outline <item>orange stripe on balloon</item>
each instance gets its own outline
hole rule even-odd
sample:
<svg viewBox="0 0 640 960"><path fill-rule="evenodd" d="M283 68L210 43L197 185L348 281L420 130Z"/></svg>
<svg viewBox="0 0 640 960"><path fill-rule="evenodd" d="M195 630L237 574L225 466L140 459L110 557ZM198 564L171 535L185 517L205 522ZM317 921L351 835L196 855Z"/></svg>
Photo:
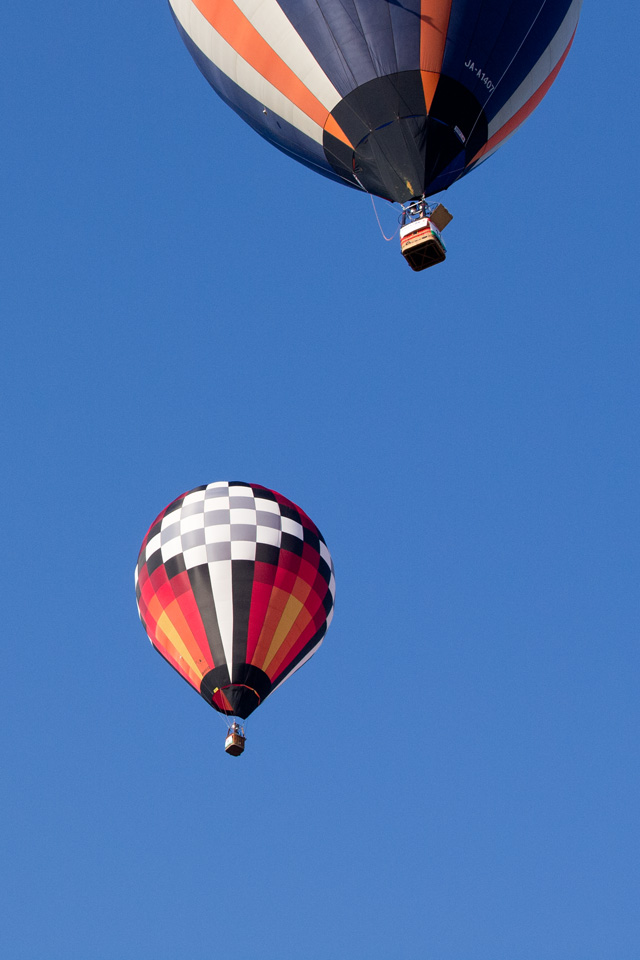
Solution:
<svg viewBox="0 0 640 960"><path fill-rule="evenodd" d="M300 612L304 608L301 602L294 595L289 595L284 608L281 613L279 621L264 659L264 669L267 674L270 675L269 665L277 654L280 647L285 641L289 633L293 627Z"/></svg>
<svg viewBox="0 0 640 960"><path fill-rule="evenodd" d="M276 88L304 113L322 127L327 119L329 111L304 84L294 72L267 43L245 15L232 0L193 0L196 7L226 42L265 79Z"/></svg>
<svg viewBox="0 0 640 960"><path fill-rule="evenodd" d="M324 128L327 132L353 149L353 145L330 113L325 123Z"/></svg>
<svg viewBox="0 0 640 960"><path fill-rule="evenodd" d="M147 599L147 607L156 624L164 609L156 594L155 594Z"/></svg>
<svg viewBox="0 0 640 960"><path fill-rule="evenodd" d="M203 649L197 640L178 597L165 609L177 632L193 659L197 669L201 670L203 675L214 666L209 648Z"/></svg>
<svg viewBox="0 0 640 960"><path fill-rule="evenodd" d="M201 677L194 671L190 667L188 663L184 659L180 659L171 642L160 626L157 626L155 633L155 637L154 646L167 661L182 676L199 692L200 690Z"/></svg>
<svg viewBox="0 0 640 960"><path fill-rule="evenodd" d="M262 599L266 601L266 608L263 607L262 622L257 640L253 634L254 649L251 659L253 665L263 668L264 662L273 634L277 628L278 622L287 599L292 590L302 562L302 558L285 550L280 552L278 565L273 573L273 577L264 576L265 583L270 583L270 589L268 595Z"/></svg>
<svg viewBox="0 0 640 960"><path fill-rule="evenodd" d="M556 66L543 83L527 102L493 135L474 157L471 162L475 163L488 153L493 150L505 139L521 125L539 104L546 94L557 76L567 56L575 35L575 31L565 51Z"/></svg>
<svg viewBox="0 0 640 960"><path fill-rule="evenodd" d="M199 675L201 680L206 670L201 669L184 639L180 634L175 624L167 611L163 611L158 621L157 634L159 637L161 631L171 648L186 664L190 670Z"/></svg>
<svg viewBox="0 0 640 960"><path fill-rule="evenodd" d="M452 4L452 0L421 0L420 63L421 70L433 73L440 74L443 60Z"/></svg>
<svg viewBox="0 0 640 960"><path fill-rule="evenodd" d="M309 626L316 620L319 610L323 611L322 622L326 619L324 612L323 599L326 593L326 584L323 578L319 585L321 589L321 594L299 577L291 594L301 596L297 590L304 592L304 601L288 632L278 645L276 650L271 652L271 658L268 662L268 675L274 682L291 658L292 651L299 646L301 637L306 633L306 643L312 637L318 627L314 626L309 633Z"/></svg>
<svg viewBox="0 0 640 960"><path fill-rule="evenodd" d="M254 657L260 637L265 618L268 610L268 604L275 579L276 569L273 565L257 562L255 566L249 619L247 631L247 647L246 658L248 663L254 663Z"/></svg>
<svg viewBox="0 0 640 960"><path fill-rule="evenodd" d="M437 85L441 74L428 71L421 71L421 75L427 115L429 113Z"/></svg>
<svg viewBox="0 0 640 960"><path fill-rule="evenodd" d="M286 637L286 641L282 643L269 665L269 675L272 681L280 674L283 663L288 659L292 650L299 640L305 629L312 623L313 617L312 613L306 608L302 608L293 626Z"/></svg>
<svg viewBox="0 0 640 960"><path fill-rule="evenodd" d="M195 645L200 652L200 655L209 668L216 666L210 649L206 631L202 622L202 618L194 597L191 592L185 591L176 595L176 600L179 605L180 610L186 622L187 627L193 636ZM174 578L173 584L177 578Z"/></svg>
<svg viewBox="0 0 640 960"><path fill-rule="evenodd" d="M290 593L274 585L269 601L268 607L257 646L252 659L253 664L264 670L264 664L270 648L272 640L288 601Z"/></svg>
<svg viewBox="0 0 640 960"><path fill-rule="evenodd" d="M305 578L298 576L291 590L292 595L296 597L301 603L306 604L313 585Z"/></svg>
<svg viewBox="0 0 640 960"><path fill-rule="evenodd" d="M292 663L303 651L317 635L318 632L326 622L326 617L323 605L319 604L317 610L306 626L300 633L295 643L290 644L287 655L280 660L277 668L277 672L274 672L271 677L273 683L277 683L290 667Z"/></svg>

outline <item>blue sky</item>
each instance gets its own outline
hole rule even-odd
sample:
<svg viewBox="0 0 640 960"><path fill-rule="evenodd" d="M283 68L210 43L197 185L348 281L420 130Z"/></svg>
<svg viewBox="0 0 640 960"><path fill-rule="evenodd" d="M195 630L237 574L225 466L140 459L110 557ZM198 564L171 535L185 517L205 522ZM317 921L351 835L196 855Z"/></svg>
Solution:
<svg viewBox="0 0 640 960"><path fill-rule="evenodd" d="M2 955L17 960L209 957L225 952L237 960L372 960L419 956L434 960L633 960L638 957L638 286L635 67L638 33L631 3L586 4L573 50L550 94L520 132L487 164L449 191L448 261L417 276L379 233L369 198L316 177L263 142L214 96L193 65L162 2L115 11L72 1L63 8L21 6L6 17L1 95L6 134L2 160L3 448L5 666L1 705ZM222 752L224 722L153 653L137 618L132 573L142 537L156 514L180 492L217 479L241 479L273 487L303 506L324 534L336 564L337 613L320 653L249 720L246 754L236 762ZM378 204L385 230L392 231L396 212Z"/></svg>

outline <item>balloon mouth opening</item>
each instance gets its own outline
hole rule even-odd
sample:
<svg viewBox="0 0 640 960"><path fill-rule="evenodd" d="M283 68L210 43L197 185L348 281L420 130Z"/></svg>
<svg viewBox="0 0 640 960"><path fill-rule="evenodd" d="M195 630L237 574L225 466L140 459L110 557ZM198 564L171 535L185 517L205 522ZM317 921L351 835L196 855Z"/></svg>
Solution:
<svg viewBox="0 0 640 960"><path fill-rule="evenodd" d="M211 704L217 711L229 716L237 716L244 720L259 706L261 699L256 690L244 684L232 684L215 690L211 699Z"/></svg>
<svg viewBox="0 0 640 960"><path fill-rule="evenodd" d="M488 139L488 127L482 104L464 84L447 76L414 69L372 78L352 90L333 109L324 127L323 143L326 159L335 171L370 193L401 203L439 192L459 178Z"/></svg>
<svg viewBox="0 0 640 960"><path fill-rule="evenodd" d="M233 683L226 665L214 668L203 677L200 688L200 692L204 699L220 713L245 719L261 704L271 691L271 681L265 672L251 664L241 664L235 663L233 667Z"/></svg>

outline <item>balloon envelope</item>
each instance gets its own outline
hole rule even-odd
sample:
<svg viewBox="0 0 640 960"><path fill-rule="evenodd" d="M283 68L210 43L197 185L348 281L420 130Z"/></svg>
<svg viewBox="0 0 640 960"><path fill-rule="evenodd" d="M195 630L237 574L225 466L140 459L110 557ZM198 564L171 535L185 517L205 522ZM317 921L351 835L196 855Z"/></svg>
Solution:
<svg viewBox="0 0 640 960"><path fill-rule="evenodd" d="M177 26L195 62L216 92L265 138L291 156L328 177L394 201L403 202L443 190L486 158L526 119L548 90L566 57L576 29L582 0L169 0ZM240 190L251 191L254 184L240 183Z"/></svg>
<svg viewBox="0 0 640 960"><path fill-rule="evenodd" d="M218 482L196 488L173 501L156 519L143 539L135 574L139 615L153 646L217 711L245 718L280 684L308 660L321 643L332 616L335 586L331 557L320 532L307 515L286 497L259 485L237 482Z"/></svg>

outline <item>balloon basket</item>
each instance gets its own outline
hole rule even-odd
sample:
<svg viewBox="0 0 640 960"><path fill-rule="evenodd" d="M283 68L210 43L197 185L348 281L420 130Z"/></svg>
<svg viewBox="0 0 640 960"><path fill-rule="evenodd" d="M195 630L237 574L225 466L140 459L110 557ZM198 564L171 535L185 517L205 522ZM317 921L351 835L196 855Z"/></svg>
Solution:
<svg viewBox="0 0 640 960"><path fill-rule="evenodd" d="M444 261L446 257L446 249L440 237L440 232L429 219L425 218L413 222L401 228L400 235L401 252L412 270L418 272Z"/></svg>
<svg viewBox="0 0 640 960"><path fill-rule="evenodd" d="M232 756L238 756L242 754L245 748L245 744L246 738L241 728L233 729L233 726L229 731L225 740L225 751Z"/></svg>
<svg viewBox="0 0 640 960"><path fill-rule="evenodd" d="M412 270L418 272L446 260L446 248L442 240L441 233L452 219L452 214L441 204L434 205L424 198L404 204L400 220L400 241L401 251Z"/></svg>

